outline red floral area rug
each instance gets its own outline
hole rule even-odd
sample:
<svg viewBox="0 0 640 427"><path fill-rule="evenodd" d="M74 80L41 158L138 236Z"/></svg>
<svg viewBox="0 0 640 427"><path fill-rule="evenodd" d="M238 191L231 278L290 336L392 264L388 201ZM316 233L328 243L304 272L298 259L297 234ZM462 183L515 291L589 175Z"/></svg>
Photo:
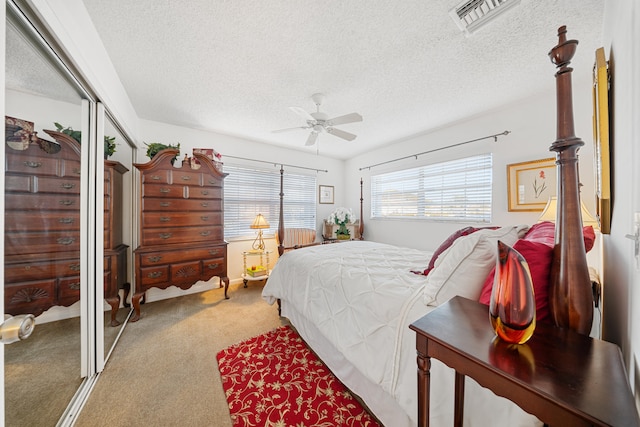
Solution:
<svg viewBox="0 0 640 427"><path fill-rule="evenodd" d="M332 426L380 426L375 420L306 345L296 332L286 325L277 329L232 346L218 353L217 358L224 388L234 426L268 426L279 427Z"/></svg>

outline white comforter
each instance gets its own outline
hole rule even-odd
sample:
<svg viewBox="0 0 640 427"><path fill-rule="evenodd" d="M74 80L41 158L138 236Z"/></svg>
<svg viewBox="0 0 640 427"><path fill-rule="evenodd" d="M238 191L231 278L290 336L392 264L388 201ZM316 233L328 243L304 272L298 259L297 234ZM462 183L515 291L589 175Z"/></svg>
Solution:
<svg viewBox="0 0 640 427"><path fill-rule="evenodd" d="M417 399L415 334L407 326L433 309L422 304L422 293L426 280L425 276L414 274L410 270L423 270L430 260L431 253L417 250L364 241L353 241L344 243L315 246L288 252L279 259L264 288L263 296L270 304L279 299L295 306L297 311L316 326L322 337L331 342L347 361L365 377L391 395L408 416L409 423L417 424ZM506 425L533 425L536 419L504 399L497 397L468 379L466 392L465 419L470 419L480 425L486 425L487 420L503 419ZM434 360L432 364L431 418L433 425L451 425L453 410L453 376L451 370ZM486 401L476 399L474 394L486 394L490 400L499 400L498 407L487 411ZM480 420L475 416L483 413L485 420Z"/></svg>

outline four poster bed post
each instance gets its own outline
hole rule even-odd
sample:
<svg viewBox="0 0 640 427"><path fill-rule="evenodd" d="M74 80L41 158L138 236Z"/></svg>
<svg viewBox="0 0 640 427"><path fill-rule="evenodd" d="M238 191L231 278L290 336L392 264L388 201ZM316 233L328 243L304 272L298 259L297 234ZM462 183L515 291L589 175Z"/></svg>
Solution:
<svg viewBox="0 0 640 427"><path fill-rule="evenodd" d="M566 26L561 26L558 30L559 43L549 53L551 60L559 68L556 74L557 126L557 139L549 149L556 152L557 176L557 195L558 205L549 297L551 315L556 325L573 330L584 335L589 335L592 326L593 312L593 301L582 231L581 206L580 202L577 152L584 142L574 134L571 75L573 69L568 66L575 52L578 40L566 40Z"/></svg>

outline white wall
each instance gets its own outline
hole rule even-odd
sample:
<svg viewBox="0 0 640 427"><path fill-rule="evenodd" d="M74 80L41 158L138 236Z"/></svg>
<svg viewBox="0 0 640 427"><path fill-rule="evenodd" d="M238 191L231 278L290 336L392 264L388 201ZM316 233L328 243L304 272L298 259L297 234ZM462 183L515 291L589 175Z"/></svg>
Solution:
<svg viewBox="0 0 640 427"><path fill-rule="evenodd" d="M345 185L348 199L353 205L360 199L359 182L361 176L364 180L365 239L409 247L433 250L450 234L461 227L471 224L399 220L374 220L370 218L370 176L386 171L448 160L481 153L493 152L494 167L492 224L500 225L530 224L535 222L541 212L508 212L507 183L507 164L555 157L555 153L549 151L549 146L556 140L556 119L555 90L553 90L485 114L415 137L357 157L346 162L345 173ZM573 81L575 132L586 144L579 150L580 177L582 184L582 198L589 211L595 212L593 160L591 83L590 70L575 70ZM502 132L506 130L512 131L509 135L499 137L497 143L492 139L476 142L410 159L367 170L359 169L370 165ZM555 67L549 62L549 79L554 79Z"/></svg>
<svg viewBox="0 0 640 427"><path fill-rule="evenodd" d="M640 295L638 288L640 275L635 265L632 241L626 238L625 234L633 234L633 214L640 211L640 191L638 165L640 161L640 132L638 124L640 113L640 34L640 6L636 0L606 1L604 27L604 44L606 56L610 63L612 85L610 96L612 100L612 197L613 205L611 234L604 238L605 277L603 290L604 296L604 339L620 345L637 395L640 388L638 357L640 353Z"/></svg>

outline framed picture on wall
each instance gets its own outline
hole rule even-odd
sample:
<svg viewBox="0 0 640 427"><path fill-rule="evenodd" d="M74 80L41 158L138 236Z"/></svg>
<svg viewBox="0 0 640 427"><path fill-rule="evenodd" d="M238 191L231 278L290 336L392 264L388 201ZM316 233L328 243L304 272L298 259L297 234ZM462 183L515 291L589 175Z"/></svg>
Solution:
<svg viewBox="0 0 640 427"><path fill-rule="evenodd" d="M334 188L335 187L331 186L320 185L319 188L319 203L322 204L334 204Z"/></svg>
<svg viewBox="0 0 640 427"><path fill-rule="evenodd" d="M601 232L605 234L610 234L611 212L610 154L609 113L609 79L608 66L603 48L598 48L595 54L596 58L593 71L593 118L594 142L596 201L596 210Z"/></svg>
<svg viewBox="0 0 640 427"><path fill-rule="evenodd" d="M550 197L556 195L557 172L556 171L555 158L544 159L512 164L507 165L508 185L508 211L543 211Z"/></svg>

